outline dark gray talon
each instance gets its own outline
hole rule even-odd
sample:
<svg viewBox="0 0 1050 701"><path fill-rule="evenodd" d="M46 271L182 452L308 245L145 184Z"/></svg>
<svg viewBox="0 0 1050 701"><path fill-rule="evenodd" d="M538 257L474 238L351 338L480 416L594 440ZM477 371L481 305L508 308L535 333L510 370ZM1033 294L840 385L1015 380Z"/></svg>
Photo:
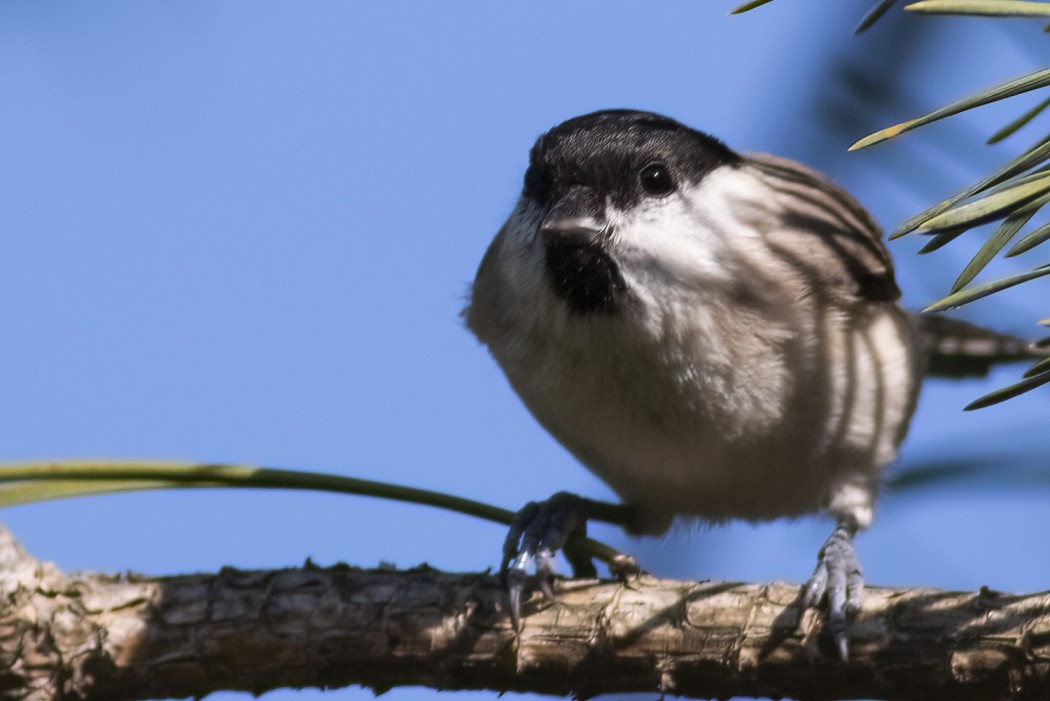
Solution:
<svg viewBox="0 0 1050 701"><path fill-rule="evenodd" d="M520 616L521 604L521 598L526 579L526 568L527 562L522 561L521 566L516 561L515 566L503 572L504 587L506 587L508 596L508 606L513 630L520 630L521 624Z"/></svg>
<svg viewBox="0 0 1050 701"><path fill-rule="evenodd" d="M548 600L553 601L554 593L551 584L553 573L553 558L556 552L575 539L586 537L587 501L571 493L560 492L543 502L530 502L515 515L503 547L503 557L500 572L508 592L508 605L512 624L516 630L520 629L522 596L529 567L535 562L535 570L542 593ZM584 572L594 571L588 557L585 563L571 558L575 575L582 568Z"/></svg>
<svg viewBox="0 0 1050 701"><path fill-rule="evenodd" d="M542 593L548 601L553 601L555 597L551 585L551 581L554 572L553 567L553 562L554 552L547 548L542 548L537 552L536 559L536 574Z"/></svg>
<svg viewBox="0 0 1050 701"><path fill-rule="evenodd" d="M527 527L535 518L540 506L538 502L529 502L520 510L516 513L512 521L503 546L503 557L500 567L500 573L506 586L511 561L516 559L520 553L527 550L521 542ZM525 563L519 563L521 570L525 567Z"/></svg>
<svg viewBox="0 0 1050 701"><path fill-rule="evenodd" d="M818 563L810 579L805 585L802 602L804 608L824 608L829 633L842 660L848 663L848 622L860 612L864 595L864 583L853 544L856 526L846 522L839 524L825 542L818 556Z"/></svg>

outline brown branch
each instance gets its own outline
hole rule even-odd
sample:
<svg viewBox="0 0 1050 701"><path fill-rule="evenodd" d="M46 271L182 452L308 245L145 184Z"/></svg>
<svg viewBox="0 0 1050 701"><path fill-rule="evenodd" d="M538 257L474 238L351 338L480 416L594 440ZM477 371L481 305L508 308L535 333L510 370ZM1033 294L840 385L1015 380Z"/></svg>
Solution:
<svg viewBox="0 0 1050 701"><path fill-rule="evenodd" d="M510 629L498 580L490 575L452 575L426 568L404 571L306 568L157 578L66 573L30 557L0 527L0 699L134 699L199 696L221 689L261 692L278 687L365 685L380 690L399 685L425 685L440 689L512 690L578 696L641 690L697 697L759 696L807 698L965 699L1050 698L1050 620L1048 595L1018 596L921 590L871 589L863 612L851 629L852 662L841 664L824 645L815 616L796 628L798 587L781 583L765 585L663 581L645 577L626 585L592 580L560 582L553 606L533 595L520 637Z"/></svg>

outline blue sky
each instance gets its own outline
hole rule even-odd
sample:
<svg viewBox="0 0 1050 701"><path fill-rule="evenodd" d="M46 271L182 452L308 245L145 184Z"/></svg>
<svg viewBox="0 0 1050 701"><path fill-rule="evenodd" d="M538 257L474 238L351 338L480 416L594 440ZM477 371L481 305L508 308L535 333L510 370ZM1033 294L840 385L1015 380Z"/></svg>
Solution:
<svg viewBox="0 0 1050 701"><path fill-rule="evenodd" d="M0 460L151 457L323 470L444 490L511 508L563 489L605 499L612 495L537 426L457 317L481 254L516 199L529 148L537 135L567 117L607 107L650 108L720 136L736 149L775 151L823 169L858 196L887 228L981 175L1036 136L1036 131L991 149L979 141L1032 102L993 107L868 152L845 154L853 139L1040 65L1038 25L894 16L859 39L849 33L869 3L781 0L745 16L729 17L730 0L666 2L382 3L314 2L62 2L16 0L0 4L0 323ZM160 574L343 561L475 571L498 565L501 528L441 511L362 499L301 493L202 491L115 496L13 508L0 515L34 554L68 568ZM870 583L1032 591L1047 588L1042 537L1050 523L1045 490L999 489L992 476L982 482L883 498L873 529L858 540ZM602 527L594 535L632 552L656 574L679 577L803 581L830 524L806 518L795 523L683 529L663 539L632 540ZM901 464L989 455L1007 475L1016 456L1047 451L1046 391L980 413L959 412L969 400L1020 375L1014 367L985 380L928 385ZM908 305L919 308L941 296L976 245L971 239L920 260L910 240L892 244ZM1045 282L976 304L968 315L1014 333L1036 335ZM845 89L841 77L852 65L897 86L890 104ZM270 701L323 697L309 690L272 692ZM1037 251L991 276L1044 262ZM398 688L386 698L415 700L432 692ZM369 692L351 688L323 698L364 698Z"/></svg>

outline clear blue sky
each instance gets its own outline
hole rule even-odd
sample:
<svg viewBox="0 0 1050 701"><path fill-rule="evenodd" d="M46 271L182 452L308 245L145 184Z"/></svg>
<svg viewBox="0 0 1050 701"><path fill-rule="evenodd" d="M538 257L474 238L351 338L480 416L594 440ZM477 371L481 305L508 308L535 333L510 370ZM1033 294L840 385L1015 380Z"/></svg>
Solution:
<svg viewBox="0 0 1050 701"><path fill-rule="evenodd" d="M1041 65L1037 26L1022 22L991 28L979 20L896 17L859 39L849 34L869 1L781 0L745 16L729 17L734 1L451 3L361 2L62 2L10 0L0 8L0 458L145 457L234 462L337 472L440 489L510 507L566 489L601 498L611 493L538 428L457 316L481 254L516 199L530 144L539 133L565 118L600 108L633 107L659 111L720 136L736 149L776 151L824 169L858 196L887 228L982 174L1037 135L1033 132L992 150L978 145L996 126L1032 103L991 108L874 151L846 155L848 143L867 132ZM501 528L440 511L347 497L278 492L186 491L96 498L13 508L0 515L33 552L66 568L163 574L343 561L475 571L498 565ZM997 489L994 480L883 499L873 528L858 543L870 583L1033 591L1047 588L1044 535L1050 526L1047 490ZM679 577L803 581L830 524L811 518L790 524L689 529L662 539L633 540L601 527L594 534L633 553L656 574ZM984 381L930 385L925 395L901 464L995 455L1008 475L1014 455L1048 450L1046 391L977 414L958 411L971 399L1020 375L1015 367ZM974 247L966 243L921 260L908 240L892 244L909 305L919 307L941 296ZM1046 310L1044 282L974 305L971 317L1029 336ZM897 80L899 101L875 108L841 86L847 64ZM354 689L331 693L277 691L265 699L369 698L371 692ZM433 692L398 688L385 698L414 701ZM907 41L892 30L903 22L915 34ZM1046 262L1038 251L1017 265Z"/></svg>

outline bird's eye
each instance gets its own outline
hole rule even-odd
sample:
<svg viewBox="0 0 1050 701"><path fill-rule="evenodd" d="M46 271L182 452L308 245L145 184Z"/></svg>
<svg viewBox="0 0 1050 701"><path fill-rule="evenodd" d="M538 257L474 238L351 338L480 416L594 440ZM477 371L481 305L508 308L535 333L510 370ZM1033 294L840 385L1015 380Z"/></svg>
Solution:
<svg viewBox="0 0 1050 701"><path fill-rule="evenodd" d="M675 183L668 168L659 162L645 166L639 173L639 180L642 187L648 194L655 195L664 195L672 192L675 188Z"/></svg>
<svg viewBox="0 0 1050 701"><path fill-rule="evenodd" d="M535 165L530 165L526 171L524 178L524 195L533 199L541 203L545 201L549 193L550 185L550 180L545 170Z"/></svg>

